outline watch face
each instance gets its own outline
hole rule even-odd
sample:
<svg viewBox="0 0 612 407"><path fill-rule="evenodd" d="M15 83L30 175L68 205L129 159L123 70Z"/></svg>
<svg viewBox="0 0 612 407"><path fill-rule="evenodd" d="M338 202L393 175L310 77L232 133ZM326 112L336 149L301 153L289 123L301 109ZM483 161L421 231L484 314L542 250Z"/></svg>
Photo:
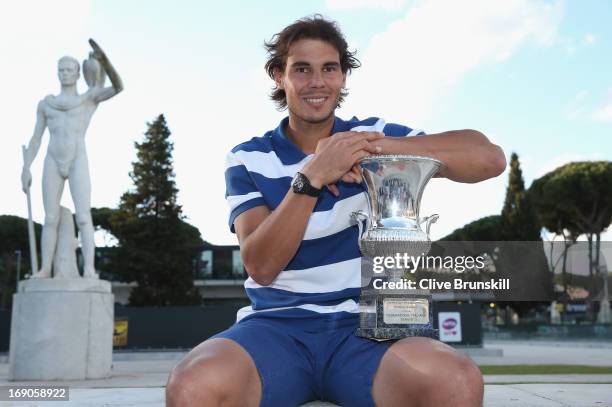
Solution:
<svg viewBox="0 0 612 407"><path fill-rule="evenodd" d="M300 174L299 173L295 176L293 184L295 189L300 190L302 190L304 187L304 181Z"/></svg>

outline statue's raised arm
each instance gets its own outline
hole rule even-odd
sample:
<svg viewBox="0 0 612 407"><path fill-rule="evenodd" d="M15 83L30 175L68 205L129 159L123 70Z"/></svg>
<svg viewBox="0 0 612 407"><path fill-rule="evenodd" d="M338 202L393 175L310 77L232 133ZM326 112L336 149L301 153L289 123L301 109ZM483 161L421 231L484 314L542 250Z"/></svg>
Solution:
<svg viewBox="0 0 612 407"><path fill-rule="evenodd" d="M123 82L104 51L93 39L89 39L89 43L93 50L89 55L89 59L83 62L83 71L85 79L96 102L100 102L108 99L114 96L123 90ZM111 87L104 87L105 75L108 75L112 85Z"/></svg>

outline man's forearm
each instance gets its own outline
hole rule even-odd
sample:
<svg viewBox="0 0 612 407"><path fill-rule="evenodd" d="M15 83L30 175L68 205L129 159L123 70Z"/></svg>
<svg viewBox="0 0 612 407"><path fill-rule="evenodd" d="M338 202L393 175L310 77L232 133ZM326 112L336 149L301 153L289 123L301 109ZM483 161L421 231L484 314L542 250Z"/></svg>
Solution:
<svg viewBox="0 0 612 407"><path fill-rule="evenodd" d="M107 57L103 57L101 61L103 67L110 80L113 87L117 93L121 92L123 89L123 84L121 79L115 69L112 65Z"/></svg>
<svg viewBox="0 0 612 407"><path fill-rule="evenodd" d="M439 175L458 182L474 183L495 177L502 173L507 165L504 154L500 147L492 143L481 133L474 130L457 130L436 134L404 138L398 138L386 137L373 143L382 147L381 154L407 154L424 156L438 159L444 163L445 167Z"/></svg>
<svg viewBox="0 0 612 407"><path fill-rule="evenodd" d="M39 150L41 144L42 134L37 134L39 133L38 129L32 137L27 147L24 157L24 169L29 169L35 158Z"/></svg>
<svg viewBox="0 0 612 407"><path fill-rule="evenodd" d="M37 107L37 117L32 137L25 152L24 157L24 169L29 169L37 154L41 144L43 134L45 130L46 126L46 119L44 114L43 101L40 101Z"/></svg>
<svg viewBox="0 0 612 407"><path fill-rule="evenodd" d="M311 214L317 201L317 198L295 193L290 189L282 202L260 225L241 242L241 252L247 273L258 283L262 285L270 285L295 255L302 240Z"/></svg>
<svg viewBox="0 0 612 407"><path fill-rule="evenodd" d="M40 145L40 141L37 139L33 138L28 145L24 157L24 165L23 165L25 169L29 169L35 158L39 149Z"/></svg>

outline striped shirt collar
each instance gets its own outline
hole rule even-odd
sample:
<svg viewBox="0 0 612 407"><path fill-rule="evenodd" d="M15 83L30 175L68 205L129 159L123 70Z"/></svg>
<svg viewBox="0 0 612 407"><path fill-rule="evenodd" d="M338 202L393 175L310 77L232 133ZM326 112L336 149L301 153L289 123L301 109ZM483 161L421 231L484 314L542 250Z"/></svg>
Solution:
<svg viewBox="0 0 612 407"><path fill-rule="evenodd" d="M288 138L284 130L288 124L289 118L288 116L283 119L272 133L271 139L275 152L283 164L284 165L290 165L295 164L303 160L307 155L292 141ZM335 116L331 134L349 130L349 126L347 122Z"/></svg>

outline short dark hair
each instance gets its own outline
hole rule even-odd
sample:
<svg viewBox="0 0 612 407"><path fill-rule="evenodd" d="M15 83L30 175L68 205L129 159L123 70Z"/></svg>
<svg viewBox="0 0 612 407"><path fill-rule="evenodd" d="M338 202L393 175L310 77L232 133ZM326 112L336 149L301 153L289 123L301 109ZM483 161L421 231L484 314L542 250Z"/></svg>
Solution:
<svg viewBox="0 0 612 407"><path fill-rule="evenodd" d="M327 42L335 48L339 53L341 69L344 74L360 66L359 60L355 57L356 51L352 52L348 50L348 45L344 37L336 23L325 19L319 13L309 17L305 17L294 22L272 37L270 41L263 43L268 53L268 59L265 65L265 69L270 78L274 79L274 71L278 69L280 72L284 72L290 46L295 42L301 39L316 39ZM283 110L287 107L286 94L284 90L279 88L275 85L272 90L270 97L276 103L279 110ZM345 89L341 91L337 107L341 105L348 93Z"/></svg>

